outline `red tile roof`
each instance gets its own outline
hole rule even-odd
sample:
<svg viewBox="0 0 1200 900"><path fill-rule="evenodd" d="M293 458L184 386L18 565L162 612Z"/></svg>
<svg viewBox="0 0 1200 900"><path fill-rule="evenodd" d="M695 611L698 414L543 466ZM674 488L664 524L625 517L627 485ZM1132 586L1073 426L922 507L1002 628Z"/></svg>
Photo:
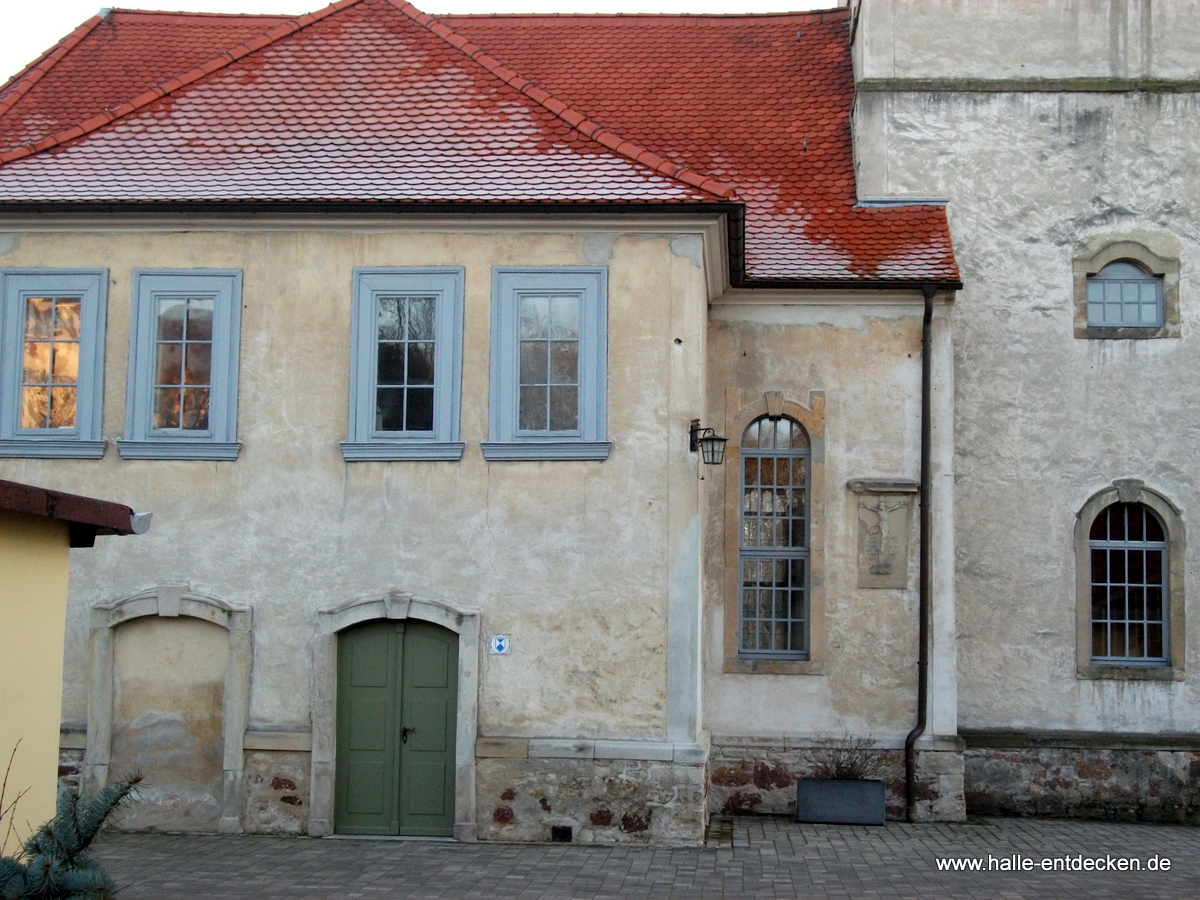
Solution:
<svg viewBox="0 0 1200 900"><path fill-rule="evenodd" d="M62 520L76 527L72 534L72 546L91 546L91 543L76 543L76 530L84 532L80 537L93 537L97 534L112 535L127 535L135 533L134 513L131 507L111 502L0 479L0 510L10 511ZM143 520L141 531L148 530L148 520Z"/></svg>
<svg viewBox="0 0 1200 900"><path fill-rule="evenodd" d="M5 202L339 201L411 203L744 203L745 275L759 281L958 281L942 207L856 208L850 128L853 87L845 11L763 16L427 16L401 0L341 0L329 8L295 19L118 12L84 26L0 92L0 209ZM162 23L176 16L194 36L169 65ZM72 97L70 85L89 84L87 97Z"/></svg>

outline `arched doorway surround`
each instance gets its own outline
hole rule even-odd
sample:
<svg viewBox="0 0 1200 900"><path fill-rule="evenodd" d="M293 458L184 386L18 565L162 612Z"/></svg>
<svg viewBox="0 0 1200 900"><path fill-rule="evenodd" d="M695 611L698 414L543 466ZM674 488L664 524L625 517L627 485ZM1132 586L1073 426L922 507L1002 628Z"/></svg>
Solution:
<svg viewBox="0 0 1200 900"><path fill-rule="evenodd" d="M475 793L475 751L478 711L478 671L480 628L480 610L406 593L392 592L385 595L358 599L318 612L319 628L313 644L312 684L312 754L309 835L323 836L333 832L336 743L337 633L360 622L385 619L399 620L413 618L439 625L459 635L458 674L458 696L455 773L455 813L454 836L461 841L475 840L476 834Z"/></svg>

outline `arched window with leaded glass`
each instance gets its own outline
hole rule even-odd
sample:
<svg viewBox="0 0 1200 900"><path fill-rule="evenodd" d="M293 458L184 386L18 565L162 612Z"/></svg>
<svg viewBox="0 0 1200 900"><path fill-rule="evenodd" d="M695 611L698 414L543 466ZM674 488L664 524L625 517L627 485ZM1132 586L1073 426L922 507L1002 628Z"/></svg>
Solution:
<svg viewBox="0 0 1200 900"><path fill-rule="evenodd" d="M741 494L739 540L739 656L754 658L807 659L809 651L809 478L810 446L808 436L798 422L786 417L760 417L747 427L741 438Z"/></svg>
<svg viewBox="0 0 1200 900"><path fill-rule="evenodd" d="M1140 503L1117 502L1105 507L1092 522L1089 537L1091 572L1091 657L1096 664L1121 664L1164 665L1168 658L1167 535L1163 524L1152 510Z"/></svg>

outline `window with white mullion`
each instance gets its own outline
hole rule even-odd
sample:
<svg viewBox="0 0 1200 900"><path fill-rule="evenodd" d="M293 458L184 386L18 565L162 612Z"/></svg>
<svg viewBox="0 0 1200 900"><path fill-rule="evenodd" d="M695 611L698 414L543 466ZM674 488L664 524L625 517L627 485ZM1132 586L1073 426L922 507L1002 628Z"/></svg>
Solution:
<svg viewBox="0 0 1200 900"><path fill-rule="evenodd" d="M1154 513L1140 504L1116 503L1103 510L1093 523L1090 537L1092 608L1092 659L1101 663L1165 663L1167 658L1167 546L1164 530Z"/></svg>
<svg viewBox="0 0 1200 900"><path fill-rule="evenodd" d="M555 432L576 436L579 432L579 329L580 299L578 295L547 295L523 294L520 299L519 390L518 432L529 433Z"/></svg>
<svg viewBox="0 0 1200 900"><path fill-rule="evenodd" d="M739 655L750 657L805 658L808 652L808 440L799 424L786 418L774 419L764 418L750 424L743 436L741 453L742 493L739 557L741 593L739 612Z"/></svg>
<svg viewBox="0 0 1200 900"><path fill-rule="evenodd" d="M156 321L155 371L152 427L153 431L208 432L212 384L212 354L214 298L189 296L164 297L159 295Z"/></svg>
<svg viewBox="0 0 1200 900"><path fill-rule="evenodd" d="M354 269L351 326L351 367L348 440L341 442L343 457L347 462L394 460L460 460L465 446L458 438L465 269L461 267L363 267Z"/></svg>
<svg viewBox="0 0 1200 900"><path fill-rule="evenodd" d="M20 429L73 429L76 424L76 404L79 374L80 328L81 297L30 296L25 298L23 361L20 391Z"/></svg>
<svg viewBox="0 0 1200 900"><path fill-rule="evenodd" d="M377 301L377 362L375 431L379 434L433 431L434 425L436 296L378 296Z"/></svg>

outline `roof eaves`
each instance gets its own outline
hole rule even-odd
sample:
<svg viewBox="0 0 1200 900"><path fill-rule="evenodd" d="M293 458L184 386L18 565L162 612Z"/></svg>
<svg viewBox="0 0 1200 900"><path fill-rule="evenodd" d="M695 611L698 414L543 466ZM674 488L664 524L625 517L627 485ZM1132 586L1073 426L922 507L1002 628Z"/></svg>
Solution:
<svg viewBox="0 0 1200 900"><path fill-rule="evenodd" d="M736 198L735 188L665 158L631 141L593 121L544 89L504 64L481 47L459 34L443 22L421 11L406 0L388 0L391 4L415 22L441 38L510 86L539 104L586 137L627 158L670 178L724 199Z"/></svg>
<svg viewBox="0 0 1200 900"><path fill-rule="evenodd" d="M316 22L357 3L362 0L338 0L332 4L317 11L287 20L272 28L167 81L155 86L126 102L33 143L21 145L0 153L0 166L62 144L97 130L179 89L203 78ZM72 36L102 20L95 16L95 23L82 25Z"/></svg>
<svg viewBox="0 0 1200 900"><path fill-rule="evenodd" d="M84 22L52 48L0 87L0 92L12 84L10 90L0 103L0 117L2 117L45 76L47 72L85 38L105 18L97 14Z"/></svg>
<svg viewBox="0 0 1200 900"><path fill-rule="evenodd" d="M91 543L76 543L76 527L88 530L92 539L97 534L112 534L125 535L143 533L149 528L149 514L137 515L130 507L116 503L0 479L0 510L9 511L62 520L72 525L72 546L91 546Z"/></svg>

